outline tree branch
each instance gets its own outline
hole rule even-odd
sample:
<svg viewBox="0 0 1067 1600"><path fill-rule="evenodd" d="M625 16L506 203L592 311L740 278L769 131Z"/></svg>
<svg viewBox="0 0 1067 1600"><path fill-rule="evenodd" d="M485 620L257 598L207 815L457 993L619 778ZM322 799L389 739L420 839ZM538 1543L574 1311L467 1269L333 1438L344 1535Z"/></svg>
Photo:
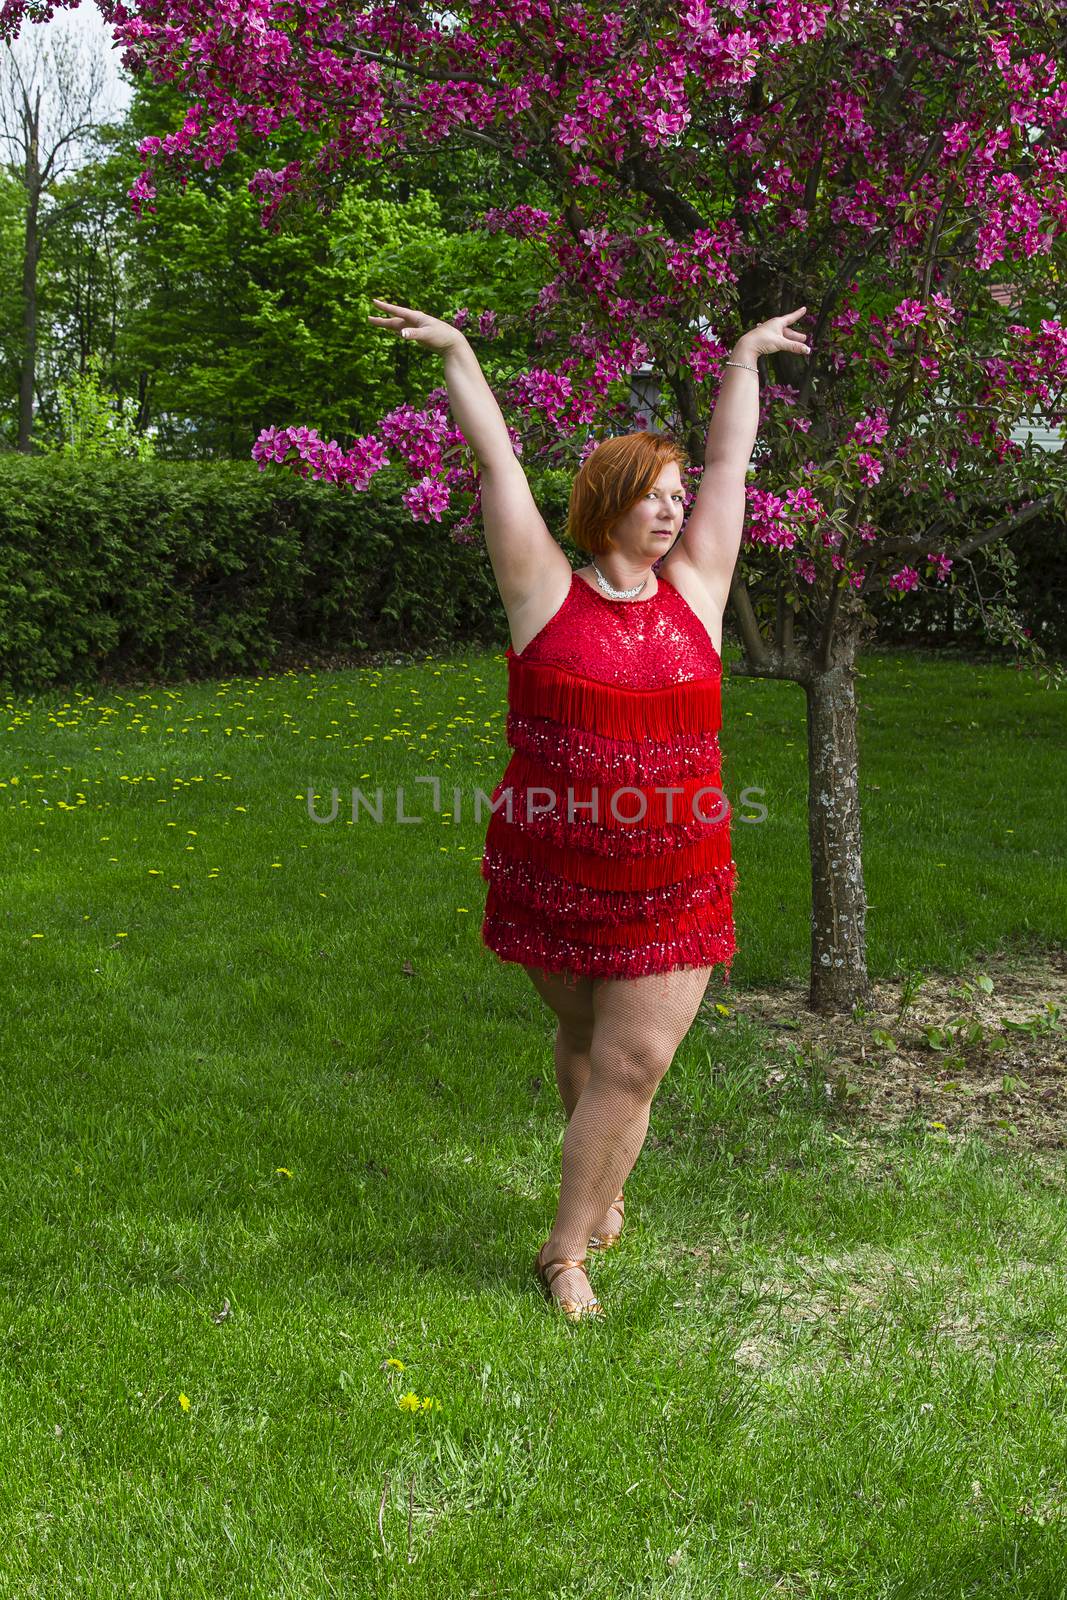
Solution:
<svg viewBox="0 0 1067 1600"><path fill-rule="evenodd" d="M967 541L953 552L953 559L962 559L970 555L973 551L982 547L1021 528L1053 506L1055 497L1051 494L1047 494L1020 510L1003 519L991 528Z"/></svg>
<svg viewBox="0 0 1067 1600"><path fill-rule="evenodd" d="M707 219L686 199L671 188L645 158L639 155L626 158L618 167L619 178L653 201L663 222L684 236L707 227Z"/></svg>
<svg viewBox="0 0 1067 1600"><path fill-rule="evenodd" d="M868 549L865 560L870 563L864 583L859 592L861 597L874 588L882 561L887 557L906 556L916 557L943 542L941 535L945 520L939 519L922 534L889 538ZM1048 494L1002 519L993 526L960 544L943 552L955 562L967 559L973 552L1020 529L1054 506L1054 495Z"/></svg>
<svg viewBox="0 0 1067 1600"><path fill-rule="evenodd" d="M465 82L490 87L497 87L497 81L461 71L455 72L433 70L421 67L410 61L354 46L350 49L339 49L334 45L333 54L348 60L364 59L379 61L386 65L399 69L405 73L428 80Z"/></svg>
<svg viewBox="0 0 1067 1600"><path fill-rule="evenodd" d="M731 582L729 596L736 618L745 656L761 673L770 668L772 659L764 643L746 584L735 567Z"/></svg>

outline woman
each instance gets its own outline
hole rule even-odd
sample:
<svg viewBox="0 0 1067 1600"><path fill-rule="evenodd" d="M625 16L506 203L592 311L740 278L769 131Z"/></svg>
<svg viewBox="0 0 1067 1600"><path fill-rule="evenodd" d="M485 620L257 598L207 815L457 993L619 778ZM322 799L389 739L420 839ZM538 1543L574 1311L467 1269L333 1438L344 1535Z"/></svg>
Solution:
<svg viewBox="0 0 1067 1600"><path fill-rule="evenodd" d="M757 356L781 351L810 354L804 335L790 326L807 308L773 318L742 336L726 364L706 443L704 472L682 544L684 452L662 437L642 432L603 441L583 463L572 487L567 532L593 559L575 572L539 514L496 401L466 336L445 321L375 298L386 314L368 320L442 354L451 412L479 462L483 521L491 563L510 626L508 739L514 755L495 793L481 870L489 885L482 939L502 960L520 963L558 1020L554 1070L568 1117L557 1218L535 1261L542 1287L572 1321L604 1314L584 1270L587 1249L607 1248L618 1239L623 1212L622 1186L646 1138L652 1098L697 1013L714 966L734 954L729 808L718 786L722 619L742 533L745 477L759 421Z"/></svg>

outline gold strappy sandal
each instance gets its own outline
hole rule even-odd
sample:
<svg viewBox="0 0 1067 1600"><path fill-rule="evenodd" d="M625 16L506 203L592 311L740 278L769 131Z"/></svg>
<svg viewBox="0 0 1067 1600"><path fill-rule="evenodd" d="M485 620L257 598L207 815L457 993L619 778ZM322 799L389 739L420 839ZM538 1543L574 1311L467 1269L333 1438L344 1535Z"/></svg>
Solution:
<svg viewBox="0 0 1067 1600"><path fill-rule="evenodd" d="M565 1270L584 1267L584 1258L558 1258L554 1261L542 1262L540 1249L535 1261L535 1270L548 1299L559 1307L568 1320L576 1322L587 1319L603 1319L605 1310L597 1299L588 1304L551 1295L551 1286L559 1275Z"/></svg>
<svg viewBox="0 0 1067 1600"><path fill-rule="evenodd" d="M599 1234L593 1234L588 1241L588 1248L602 1251L609 1249L616 1244L621 1236L621 1230L614 1232L603 1232ZM621 1221L623 1217L624 1195L621 1191L611 1205L619 1211Z"/></svg>

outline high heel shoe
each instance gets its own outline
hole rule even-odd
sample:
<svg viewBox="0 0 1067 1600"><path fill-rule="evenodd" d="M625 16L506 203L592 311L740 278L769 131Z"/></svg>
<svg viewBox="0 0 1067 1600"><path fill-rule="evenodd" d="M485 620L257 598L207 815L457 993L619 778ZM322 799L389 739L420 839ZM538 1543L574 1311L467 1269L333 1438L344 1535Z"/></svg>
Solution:
<svg viewBox="0 0 1067 1600"><path fill-rule="evenodd" d="M589 1318L603 1319L604 1309L598 1300L588 1303L581 1303L568 1298L556 1297L551 1294L551 1286L559 1275L565 1270L584 1267L584 1258L558 1258L552 1261L542 1262L543 1245L535 1259L535 1271L548 1299L558 1305L568 1320L575 1322Z"/></svg>
<svg viewBox="0 0 1067 1600"><path fill-rule="evenodd" d="M591 1235L588 1244L588 1248L604 1251L616 1245L621 1235L621 1230L613 1232L603 1232ZM624 1197L622 1191L610 1205L619 1211L620 1221L623 1220L623 1213Z"/></svg>

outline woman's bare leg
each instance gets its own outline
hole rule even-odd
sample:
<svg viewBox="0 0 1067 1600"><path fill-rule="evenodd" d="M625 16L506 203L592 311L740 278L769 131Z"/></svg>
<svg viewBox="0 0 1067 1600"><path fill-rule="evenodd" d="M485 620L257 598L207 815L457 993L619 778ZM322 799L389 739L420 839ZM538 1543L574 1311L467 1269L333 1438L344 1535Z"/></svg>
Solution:
<svg viewBox="0 0 1067 1600"><path fill-rule="evenodd" d="M555 1073L558 1090L569 1120L588 1079L590 1070L589 1053L593 1033L594 1017L591 979L544 972L540 969L527 967L527 972L542 998L557 1016L557 1027L554 1051Z"/></svg>
<svg viewBox="0 0 1067 1600"><path fill-rule="evenodd" d="M646 1138L652 1099L696 1015L712 972L712 968L678 970L636 979L592 980L593 1035L589 1050L589 1078L570 1117L563 1143L560 1201L554 1225L544 1248L545 1259L585 1256L587 1244L634 1165ZM583 1269L570 1269L555 1278L553 1294L587 1304L595 1298Z"/></svg>
<svg viewBox="0 0 1067 1600"><path fill-rule="evenodd" d="M539 969L527 967L527 972L542 998L558 1017L554 1050L555 1076L560 1097L569 1120L588 1081L591 1069L590 1056L594 1021L591 979L547 973ZM619 1231L622 1208L609 1205L593 1231L598 1234Z"/></svg>

